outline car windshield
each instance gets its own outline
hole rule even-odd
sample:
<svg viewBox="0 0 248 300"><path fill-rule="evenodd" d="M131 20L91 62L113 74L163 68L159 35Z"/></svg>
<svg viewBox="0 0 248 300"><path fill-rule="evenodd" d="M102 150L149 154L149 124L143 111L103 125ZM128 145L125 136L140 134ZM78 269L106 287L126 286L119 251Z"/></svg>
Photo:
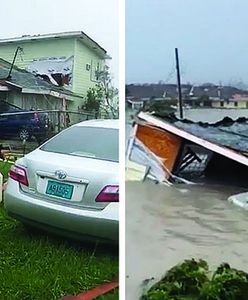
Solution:
<svg viewBox="0 0 248 300"><path fill-rule="evenodd" d="M44 151L53 152L78 156L99 159L113 161L118 162L119 158L118 141L118 130L110 128L87 127L81 126L74 126L64 131L60 134L56 136L41 147L40 149Z"/></svg>

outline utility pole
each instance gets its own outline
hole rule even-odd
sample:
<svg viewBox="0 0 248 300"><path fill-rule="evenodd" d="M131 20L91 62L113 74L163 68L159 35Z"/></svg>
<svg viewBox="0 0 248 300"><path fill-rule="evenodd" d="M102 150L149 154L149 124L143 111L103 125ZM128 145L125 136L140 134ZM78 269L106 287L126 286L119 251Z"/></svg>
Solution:
<svg viewBox="0 0 248 300"><path fill-rule="evenodd" d="M181 85L180 72L179 61L178 52L178 48L175 48L176 67L177 71L177 75L178 91L179 108L180 116L180 118L183 119L183 107L182 98Z"/></svg>
<svg viewBox="0 0 248 300"><path fill-rule="evenodd" d="M15 63L16 57L17 57L18 51L23 51L23 49L22 48L18 46L15 52L15 54L10 68L9 73L7 77L7 80L11 79L11 75L13 67Z"/></svg>

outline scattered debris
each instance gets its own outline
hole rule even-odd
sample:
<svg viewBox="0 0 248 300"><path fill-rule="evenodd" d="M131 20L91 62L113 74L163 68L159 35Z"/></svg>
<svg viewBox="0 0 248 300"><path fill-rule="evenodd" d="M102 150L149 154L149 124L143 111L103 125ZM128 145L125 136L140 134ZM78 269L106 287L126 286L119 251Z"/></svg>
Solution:
<svg viewBox="0 0 248 300"><path fill-rule="evenodd" d="M133 181L141 181L145 180L146 176L146 175L149 171L149 169L147 167L137 163L130 161L127 162L126 171L126 180Z"/></svg>
<svg viewBox="0 0 248 300"><path fill-rule="evenodd" d="M4 146L1 143L0 146L0 204L3 200L3 192L5 191L7 184L6 180L7 180L8 175L10 167L14 164L15 160L15 156L11 153L9 148Z"/></svg>
<svg viewBox="0 0 248 300"><path fill-rule="evenodd" d="M246 192L247 193L242 193L235 195L230 196L228 199L228 201L240 207L248 210L248 193Z"/></svg>
<svg viewBox="0 0 248 300"><path fill-rule="evenodd" d="M118 288L119 284L118 281L114 281L112 282L103 284L97 287L87 291L83 292L76 296L69 295L61 298L58 300L92 300L97 298L98 297L108 293Z"/></svg>

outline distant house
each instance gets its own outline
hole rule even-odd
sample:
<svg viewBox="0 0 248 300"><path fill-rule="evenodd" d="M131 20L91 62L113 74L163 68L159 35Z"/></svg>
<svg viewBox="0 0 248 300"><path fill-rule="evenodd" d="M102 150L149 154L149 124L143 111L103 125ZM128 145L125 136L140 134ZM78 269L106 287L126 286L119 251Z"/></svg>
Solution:
<svg viewBox="0 0 248 300"><path fill-rule="evenodd" d="M184 104L193 107L202 107L225 108L248 108L248 91L242 91L234 87L228 86L222 86L211 84L205 84L197 86L188 84L182 84L182 96ZM178 99L178 89L176 84L130 84L126 86L126 91L128 91L128 95L126 98L127 102L134 106L139 102L144 104L148 101L152 100L156 101Z"/></svg>
<svg viewBox="0 0 248 300"><path fill-rule="evenodd" d="M132 96L143 101L153 100L158 101L169 100L167 99L177 98L178 94L178 89L176 84L129 84L127 85L126 86L126 91L128 91L128 96ZM190 90L191 86L189 85L182 85L182 91L183 95L188 94Z"/></svg>
<svg viewBox="0 0 248 300"><path fill-rule="evenodd" d="M248 92L240 90L237 88L230 86L222 86L210 84L205 84L200 86L192 86L188 100L193 107L197 105L202 107L225 108L247 108L248 98Z"/></svg>
<svg viewBox="0 0 248 300"><path fill-rule="evenodd" d="M212 102L212 107L217 108L240 108L238 109L244 108L248 108L248 94L234 94L231 98L227 99L219 99Z"/></svg>
<svg viewBox="0 0 248 300"><path fill-rule="evenodd" d="M26 109L61 109L65 108L65 98L69 102L76 102L79 97L72 92L63 88L64 87L58 87L33 74L22 69L20 69L14 66L11 73L11 75L8 79L9 72L11 67L10 63L0 58L0 101L6 101L17 106L22 107Z"/></svg>
<svg viewBox="0 0 248 300"><path fill-rule="evenodd" d="M21 48L16 58L15 65L20 68L30 72L43 78L58 87L63 87L68 90L81 97L74 101L67 102L71 110L80 107L83 103L83 99L86 95L88 89L94 86L98 81L97 71L102 70L108 57L106 50L102 48L99 44L83 32L77 31L75 32L67 32L52 34L36 35L32 36L28 35L16 38L0 39L0 57L9 62L12 62L17 47Z"/></svg>
<svg viewBox="0 0 248 300"><path fill-rule="evenodd" d="M143 101L139 99L137 99L133 97L126 97L126 106L129 107L134 110L139 110L143 108L144 106L144 101Z"/></svg>

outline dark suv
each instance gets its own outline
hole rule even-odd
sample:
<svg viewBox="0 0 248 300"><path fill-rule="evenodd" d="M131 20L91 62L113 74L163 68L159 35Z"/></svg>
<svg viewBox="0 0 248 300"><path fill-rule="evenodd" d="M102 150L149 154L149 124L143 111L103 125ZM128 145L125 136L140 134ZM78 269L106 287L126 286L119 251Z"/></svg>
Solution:
<svg viewBox="0 0 248 300"><path fill-rule="evenodd" d="M28 140L35 137L38 142L42 141L47 137L49 129L49 121L47 113L41 113L36 111L28 110L24 110L14 105L1 101L0 104L0 138L5 137L17 137L21 140Z"/></svg>

